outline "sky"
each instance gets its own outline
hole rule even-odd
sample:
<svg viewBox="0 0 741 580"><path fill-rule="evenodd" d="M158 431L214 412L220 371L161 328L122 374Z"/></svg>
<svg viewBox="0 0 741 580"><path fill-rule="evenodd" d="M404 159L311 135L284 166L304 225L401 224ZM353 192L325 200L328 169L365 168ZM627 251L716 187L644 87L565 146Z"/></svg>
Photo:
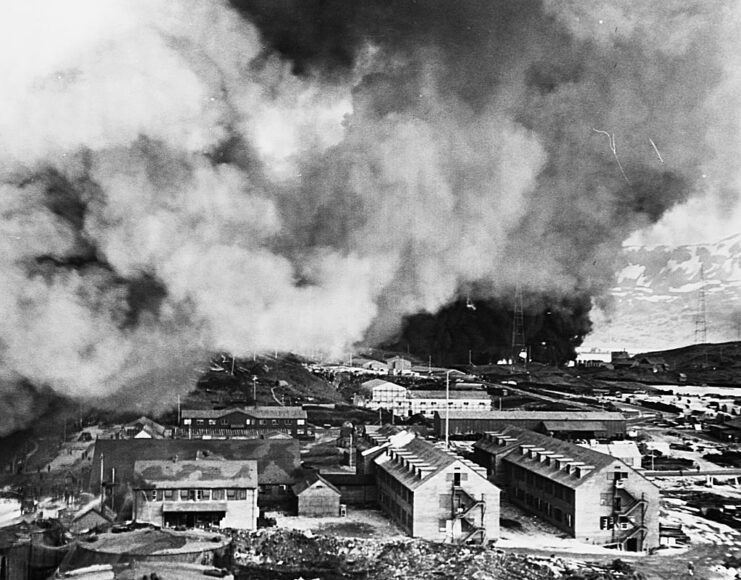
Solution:
<svg viewBox="0 0 741 580"><path fill-rule="evenodd" d="M729 1L476 1L461 3L400 0L390 11L385 2L130 0L31 0L0 6L0 73L4 82L0 110L0 398L11 409L29 408L28 384L72 396L103 396L133 385L151 384L152 405L192 387L195 361L222 350L242 355L276 351L345 353L358 344L374 344L397 337L407 314L436 312L463 297L492 303L522 287L532 308L560 303L563 318L585 316L584 304L607 308L622 245L678 244L720 238L739 224L739 4Z"/></svg>

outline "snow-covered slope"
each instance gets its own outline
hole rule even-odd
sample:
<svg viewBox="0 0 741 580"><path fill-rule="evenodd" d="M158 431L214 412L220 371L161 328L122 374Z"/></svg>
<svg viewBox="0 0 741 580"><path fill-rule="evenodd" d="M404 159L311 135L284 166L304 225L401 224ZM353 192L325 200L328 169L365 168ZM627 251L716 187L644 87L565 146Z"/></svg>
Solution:
<svg viewBox="0 0 741 580"><path fill-rule="evenodd" d="M624 249L617 274L615 287L611 291L612 303L607 309L594 312L595 331L586 340L587 345L623 348L633 351L669 348L694 343L702 328L700 321L704 293L706 338L709 343L741 339L741 233L715 243L672 247L628 247Z"/></svg>

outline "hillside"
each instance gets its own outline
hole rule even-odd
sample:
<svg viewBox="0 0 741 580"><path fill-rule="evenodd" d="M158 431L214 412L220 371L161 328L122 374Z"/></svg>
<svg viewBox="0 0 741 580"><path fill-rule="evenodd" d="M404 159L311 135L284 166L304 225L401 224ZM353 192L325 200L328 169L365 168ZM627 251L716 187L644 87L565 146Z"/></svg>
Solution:
<svg viewBox="0 0 741 580"><path fill-rule="evenodd" d="M614 348L624 348L632 352L670 349L695 342L696 332L703 330L699 323L704 293L706 342L721 342L741 339L741 233L711 244L625 248L620 258L615 285L610 292L611 304L607 310L594 312L595 330L587 339L586 344L595 346L608 345Z"/></svg>

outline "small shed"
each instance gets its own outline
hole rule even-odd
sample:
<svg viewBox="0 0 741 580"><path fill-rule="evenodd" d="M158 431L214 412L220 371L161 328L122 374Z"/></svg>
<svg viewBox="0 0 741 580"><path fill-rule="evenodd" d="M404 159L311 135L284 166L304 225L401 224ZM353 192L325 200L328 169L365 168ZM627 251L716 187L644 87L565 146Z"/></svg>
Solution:
<svg viewBox="0 0 741 580"><path fill-rule="evenodd" d="M116 515L106 506L100 507L98 499L83 507L75 514L69 527L71 532L78 534L112 525Z"/></svg>
<svg viewBox="0 0 741 580"><path fill-rule="evenodd" d="M293 491L297 499L297 515L302 516L327 517L338 516L340 513L340 501L341 493L338 489L319 474L315 472L308 475L293 486Z"/></svg>

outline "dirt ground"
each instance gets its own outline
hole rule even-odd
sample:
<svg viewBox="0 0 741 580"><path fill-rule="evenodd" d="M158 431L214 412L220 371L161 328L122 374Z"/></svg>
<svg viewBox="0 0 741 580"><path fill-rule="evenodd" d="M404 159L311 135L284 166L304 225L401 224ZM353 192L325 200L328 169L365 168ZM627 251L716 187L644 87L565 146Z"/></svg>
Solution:
<svg viewBox="0 0 741 580"><path fill-rule="evenodd" d="M268 517L276 518L276 527L288 529L305 531L342 538L372 538L394 540L407 538L406 534L378 510L354 509L349 508L346 517L330 517L316 518L301 516L289 516L276 512L268 512Z"/></svg>

